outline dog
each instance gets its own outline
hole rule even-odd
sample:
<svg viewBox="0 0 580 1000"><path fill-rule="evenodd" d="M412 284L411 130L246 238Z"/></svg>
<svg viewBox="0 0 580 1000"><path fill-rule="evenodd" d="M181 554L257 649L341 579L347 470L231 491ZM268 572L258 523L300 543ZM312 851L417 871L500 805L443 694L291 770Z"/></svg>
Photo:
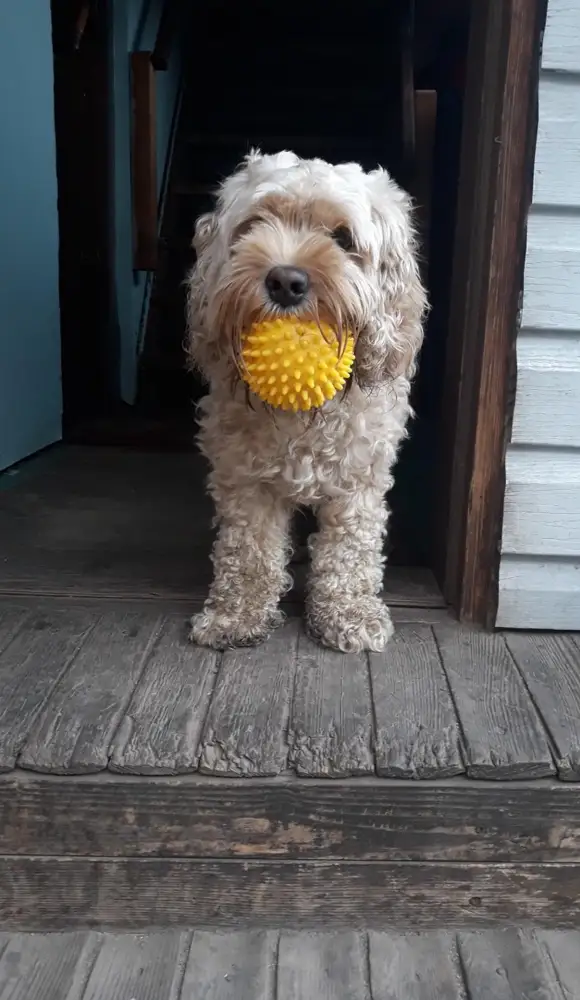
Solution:
<svg viewBox="0 0 580 1000"><path fill-rule="evenodd" d="M290 525L294 509L311 507L316 511L318 530L309 539L310 565L305 611L308 631L321 644L341 652L382 651L393 631L389 610L381 599L388 511L385 495L393 484L393 466L411 414L409 393L423 334L426 297L420 278L410 199L382 167L367 173L356 163L333 165L319 159L305 160L288 151L266 156L254 150L221 186L214 211L197 219L193 241L197 261L187 280L187 352L190 363L210 386L199 406L199 444L211 467L209 490L215 504L218 531L212 555L214 577L204 609L192 618L191 640L216 649L256 644L284 620L278 602L289 589ZM355 337L355 361L352 377L344 390L318 410L305 413L273 410L251 395L241 377L240 349L244 332L254 321L286 315L328 323L340 341L348 329Z"/></svg>

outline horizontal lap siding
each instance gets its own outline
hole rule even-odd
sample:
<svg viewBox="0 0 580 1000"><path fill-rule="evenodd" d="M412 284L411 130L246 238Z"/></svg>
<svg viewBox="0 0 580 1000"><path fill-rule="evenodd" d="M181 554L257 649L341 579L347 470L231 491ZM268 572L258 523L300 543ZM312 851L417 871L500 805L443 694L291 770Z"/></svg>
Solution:
<svg viewBox="0 0 580 1000"><path fill-rule="evenodd" d="M511 442L506 461L506 486L497 625L505 628L580 629L580 3L576 0L549 0L540 85L538 134L534 174L534 198L529 220L521 331L517 344L518 376Z"/></svg>

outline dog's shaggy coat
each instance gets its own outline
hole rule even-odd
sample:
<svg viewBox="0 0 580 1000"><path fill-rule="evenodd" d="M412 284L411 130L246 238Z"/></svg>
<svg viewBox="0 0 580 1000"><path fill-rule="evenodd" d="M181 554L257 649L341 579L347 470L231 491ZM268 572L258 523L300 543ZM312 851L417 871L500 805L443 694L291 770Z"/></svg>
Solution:
<svg viewBox="0 0 580 1000"><path fill-rule="evenodd" d="M388 610L380 598L388 511L384 496L393 483L392 470L410 413L409 391L422 338L422 323L426 302L418 271L408 198L382 168L366 173L356 164L333 165L283 152L273 156L251 153L239 170L223 183L214 213L199 218L194 238L197 260L188 282L188 348L190 359L210 385L200 405L200 447L212 465L209 488L216 505L218 532L213 554L214 578L204 609L193 618L191 638L198 643L217 648L253 643L265 637L281 620L279 597L292 585L288 571L290 519L296 506L311 506L317 511L318 531L310 540L311 561L306 610L309 630L321 642L340 651L381 650L393 631ZM349 329L356 338L354 378L345 391L313 414L272 411L249 393L240 377L240 338L253 321L285 313L268 296L264 276L276 265L296 266L309 275L310 289L299 310L301 317L329 323L341 343Z"/></svg>

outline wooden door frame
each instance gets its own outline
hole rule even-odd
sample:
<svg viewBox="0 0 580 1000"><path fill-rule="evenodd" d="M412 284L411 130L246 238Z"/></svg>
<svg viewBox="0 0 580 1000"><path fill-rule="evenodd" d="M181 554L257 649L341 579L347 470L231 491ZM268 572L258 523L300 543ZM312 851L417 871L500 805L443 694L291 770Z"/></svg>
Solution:
<svg viewBox="0 0 580 1000"><path fill-rule="evenodd" d="M532 194L541 44L546 15L547 0L474 0L468 52L451 301L444 382L435 561L442 592L460 620L492 628L495 623L505 484L505 459L515 395L516 357L526 243L526 222Z"/></svg>
<svg viewBox="0 0 580 1000"><path fill-rule="evenodd" d="M111 278L113 265L111 233L111 155L110 102L112 98L110 62L110 0L51 0L53 32L55 118L60 249L59 256L62 371L65 437L75 423L101 412L113 391L112 376L117 348L114 339Z"/></svg>

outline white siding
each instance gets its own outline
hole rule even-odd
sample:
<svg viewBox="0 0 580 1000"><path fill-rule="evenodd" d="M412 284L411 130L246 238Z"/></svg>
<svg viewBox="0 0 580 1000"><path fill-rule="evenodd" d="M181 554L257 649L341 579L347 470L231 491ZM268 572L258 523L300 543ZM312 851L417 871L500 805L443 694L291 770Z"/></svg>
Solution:
<svg viewBox="0 0 580 1000"><path fill-rule="evenodd" d="M529 221L521 332L518 339L518 381L511 443L508 451L497 626L504 627L550 629L580 629L580 0L549 0L540 85L539 124L534 176L534 199Z"/></svg>

